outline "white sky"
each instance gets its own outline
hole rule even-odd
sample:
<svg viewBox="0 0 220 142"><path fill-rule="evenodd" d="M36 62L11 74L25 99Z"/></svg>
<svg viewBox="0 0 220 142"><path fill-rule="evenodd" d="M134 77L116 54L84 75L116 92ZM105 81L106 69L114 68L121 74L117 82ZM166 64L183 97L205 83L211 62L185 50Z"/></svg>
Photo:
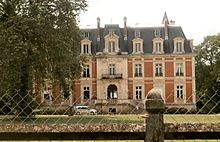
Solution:
<svg viewBox="0 0 220 142"><path fill-rule="evenodd" d="M123 27L123 17L126 16L127 18L127 26L137 26L137 23L146 26L156 26L161 24L164 13L166 11L169 20L174 20L176 26L181 26L185 34L188 39L194 39L194 46L202 42L204 37L208 35L212 35L220 33L220 0L88 0L89 6L86 12L80 14L80 26L84 27L89 25L92 27L96 27L96 20L99 16L101 20L101 28L106 24L120 24L121 27Z"/></svg>

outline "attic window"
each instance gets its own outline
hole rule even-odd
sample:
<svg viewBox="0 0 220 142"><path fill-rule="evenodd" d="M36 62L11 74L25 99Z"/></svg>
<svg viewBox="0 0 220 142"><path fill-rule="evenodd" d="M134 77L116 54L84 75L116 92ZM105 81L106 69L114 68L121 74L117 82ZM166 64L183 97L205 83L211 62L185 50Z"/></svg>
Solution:
<svg viewBox="0 0 220 142"><path fill-rule="evenodd" d="M83 38L89 39L89 32L84 32L83 34Z"/></svg>
<svg viewBox="0 0 220 142"><path fill-rule="evenodd" d="M161 30L157 29L154 31L155 37L160 37L161 35L160 36L160 31Z"/></svg>
<svg viewBox="0 0 220 142"><path fill-rule="evenodd" d="M139 30L135 30L135 34L134 32L136 38L139 38L140 36L140 31Z"/></svg>
<svg viewBox="0 0 220 142"><path fill-rule="evenodd" d="M114 35L114 30L109 30L109 35L112 36Z"/></svg>

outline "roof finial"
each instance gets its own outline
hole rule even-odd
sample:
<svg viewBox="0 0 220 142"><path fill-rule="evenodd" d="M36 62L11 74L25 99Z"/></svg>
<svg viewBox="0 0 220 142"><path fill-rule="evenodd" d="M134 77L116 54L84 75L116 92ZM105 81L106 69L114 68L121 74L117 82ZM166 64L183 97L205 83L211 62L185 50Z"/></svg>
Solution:
<svg viewBox="0 0 220 142"><path fill-rule="evenodd" d="M164 23L168 24L169 24L169 22L168 17L166 12L165 10L164 16L162 22L162 24L166 24Z"/></svg>

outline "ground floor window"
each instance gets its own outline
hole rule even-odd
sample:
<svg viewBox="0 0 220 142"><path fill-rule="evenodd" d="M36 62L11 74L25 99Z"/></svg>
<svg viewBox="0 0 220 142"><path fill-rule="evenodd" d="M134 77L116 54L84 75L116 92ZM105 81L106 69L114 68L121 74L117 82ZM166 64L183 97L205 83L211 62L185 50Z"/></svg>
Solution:
<svg viewBox="0 0 220 142"><path fill-rule="evenodd" d="M136 99L142 99L142 86L136 86Z"/></svg>
<svg viewBox="0 0 220 142"><path fill-rule="evenodd" d="M88 87L84 87L83 90L84 88L83 92L83 96L84 100L90 99L90 88Z"/></svg>

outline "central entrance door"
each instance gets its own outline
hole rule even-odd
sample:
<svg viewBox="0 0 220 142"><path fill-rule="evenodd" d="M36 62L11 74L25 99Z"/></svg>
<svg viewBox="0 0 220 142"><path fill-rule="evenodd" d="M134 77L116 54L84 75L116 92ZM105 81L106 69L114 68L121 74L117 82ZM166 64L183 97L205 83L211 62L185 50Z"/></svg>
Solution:
<svg viewBox="0 0 220 142"><path fill-rule="evenodd" d="M107 89L107 99L117 99L118 97L117 86L113 84L111 85L109 85Z"/></svg>

